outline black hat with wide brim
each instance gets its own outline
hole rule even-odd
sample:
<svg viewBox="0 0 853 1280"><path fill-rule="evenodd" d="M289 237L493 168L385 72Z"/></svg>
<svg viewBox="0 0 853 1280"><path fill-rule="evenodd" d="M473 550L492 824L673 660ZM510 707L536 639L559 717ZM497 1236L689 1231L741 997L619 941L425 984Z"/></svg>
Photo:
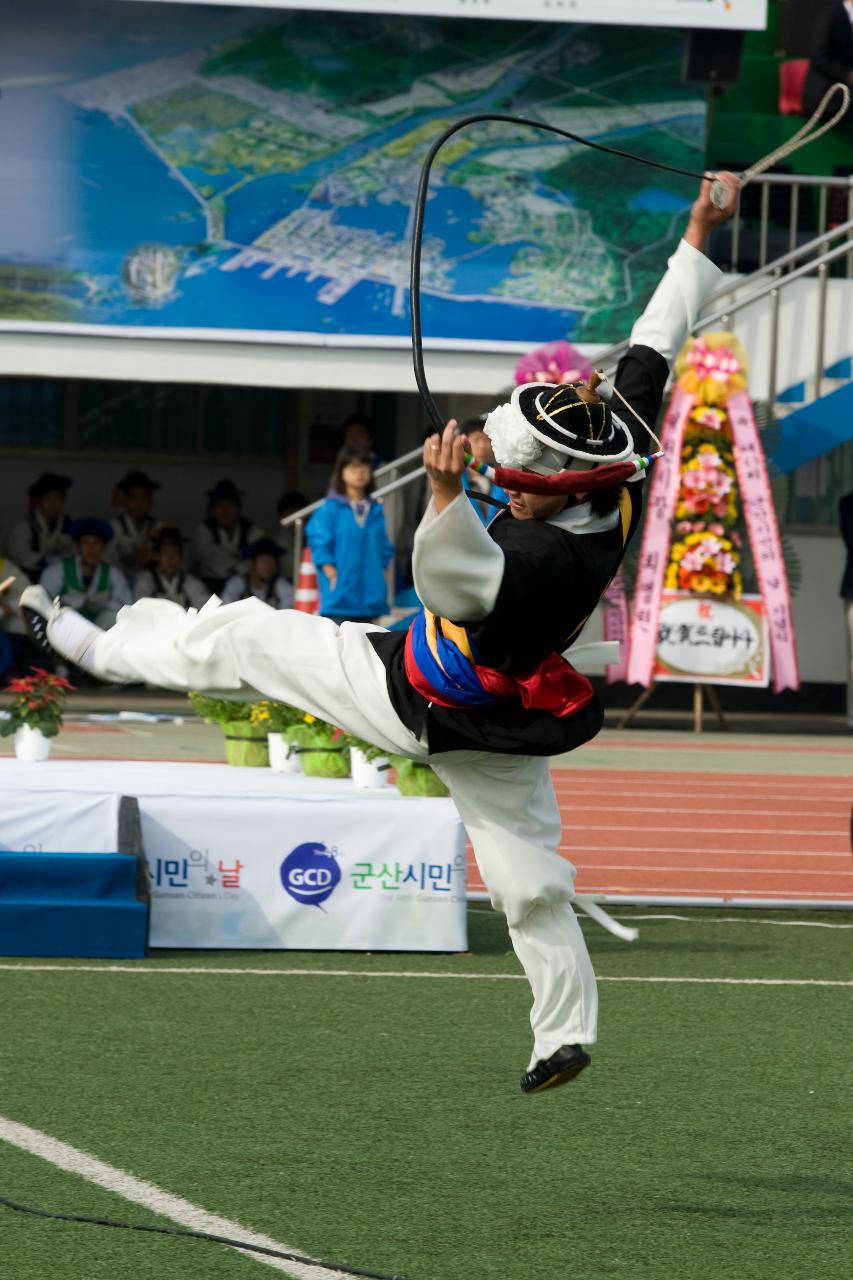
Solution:
<svg viewBox="0 0 853 1280"><path fill-rule="evenodd" d="M518 386L513 393L511 403L521 414L527 431L555 454L565 459L564 467L570 467L576 461L588 466L620 462L630 457L635 451L634 442L626 426L603 400L591 403L581 397L575 385L532 383Z"/></svg>
<svg viewBox="0 0 853 1280"><path fill-rule="evenodd" d="M185 541L183 534L176 526L162 526L156 530L152 540L153 549L157 551L162 547L168 545L172 545L182 549Z"/></svg>
<svg viewBox="0 0 853 1280"><path fill-rule="evenodd" d="M114 532L110 524L106 521L97 517L82 517L73 521L69 529L70 537L76 542L82 537L88 535L97 537L105 543L109 543L114 538Z"/></svg>
<svg viewBox="0 0 853 1280"><path fill-rule="evenodd" d="M246 547L244 554L246 559L252 560L262 555L270 555L277 559L283 554L283 549L268 537L264 537L257 540Z"/></svg>
<svg viewBox="0 0 853 1280"><path fill-rule="evenodd" d="M244 493L238 489L232 480L224 479L217 482L213 489L206 491L206 495L210 502L215 502L221 500L230 500L240 504Z"/></svg>
<svg viewBox="0 0 853 1280"><path fill-rule="evenodd" d="M137 488L144 489L150 492L156 491L161 487L160 483L153 480L140 470L129 470L117 483L116 487L121 491L126 492L133 488Z"/></svg>
<svg viewBox="0 0 853 1280"><path fill-rule="evenodd" d="M49 472L45 472L28 488L28 495L34 499L40 498L51 492L58 492L64 495L74 482L70 477Z"/></svg>

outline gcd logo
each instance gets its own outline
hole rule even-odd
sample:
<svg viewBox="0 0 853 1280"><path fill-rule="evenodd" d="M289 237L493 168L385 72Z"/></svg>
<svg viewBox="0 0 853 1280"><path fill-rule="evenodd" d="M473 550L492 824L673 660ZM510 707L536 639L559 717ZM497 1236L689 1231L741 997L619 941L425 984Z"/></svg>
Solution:
<svg viewBox="0 0 853 1280"><path fill-rule="evenodd" d="M287 893L301 904L319 906L329 898L341 879L340 868L333 854L321 843L307 842L296 847L283 861L280 873L283 886Z"/></svg>

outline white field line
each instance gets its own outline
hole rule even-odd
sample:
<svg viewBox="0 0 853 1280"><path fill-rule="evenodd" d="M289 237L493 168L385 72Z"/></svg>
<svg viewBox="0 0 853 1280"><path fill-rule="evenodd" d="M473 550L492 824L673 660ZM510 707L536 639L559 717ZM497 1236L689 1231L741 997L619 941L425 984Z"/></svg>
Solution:
<svg viewBox="0 0 853 1280"><path fill-rule="evenodd" d="M527 981L524 974L508 974L462 973L427 971L366 971L339 969L312 969L296 968L272 969L179 967L103 965L0 964L0 970L28 972L45 972L66 973L75 972L153 974L282 977L292 976L472 980L499 981ZM611 982L655 984L675 984L820 987L853 987L853 980L734 978L702 978L679 976L611 976L597 975L597 982ZM272 1245L278 1249L286 1246Z"/></svg>
<svg viewBox="0 0 853 1280"><path fill-rule="evenodd" d="M697 917L686 917L674 914L638 914L613 916L615 919L634 920L648 920L692 922L697 921L702 923L719 924L735 924L762 925L776 927L813 927L818 928L848 930L853 929L853 924L822 922L799 920L779 920L733 917L716 918L708 920L701 920Z"/></svg>
<svg viewBox="0 0 853 1280"><path fill-rule="evenodd" d="M629 914L609 912L614 920L651 922L656 921L673 921L697 924L729 924L768 925L776 927L810 927L847 930L853 928L853 924L794 920L776 920L736 917L717 917L705 918L698 916L687 917L673 913L658 913L642 912ZM498 920L502 920L501 914L485 907L468 906L468 912L472 914L481 914L493 916ZM588 917L582 914L578 916L579 924L596 924Z"/></svg>
<svg viewBox="0 0 853 1280"><path fill-rule="evenodd" d="M176 1196L46 1134L0 1115L0 1139L18 1148L43 1159L58 1168L76 1175L152 1212L191 1230L232 1237L259 1246L285 1252L300 1252L271 1238L248 1229L239 1223L214 1214L180 1197ZM302 1263L236 1250L242 1254L299 1280L347 1280L346 1273L315 1265L309 1257ZM199 1241L199 1248L206 1247Z"/></svg>

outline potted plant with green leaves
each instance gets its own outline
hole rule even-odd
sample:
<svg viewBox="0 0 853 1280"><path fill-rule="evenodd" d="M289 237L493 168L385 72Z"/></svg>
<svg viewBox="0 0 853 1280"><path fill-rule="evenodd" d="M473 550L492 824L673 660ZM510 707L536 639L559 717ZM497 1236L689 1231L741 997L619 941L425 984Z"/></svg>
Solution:
<svg viewBox="0 0 853 1280"><path fill-rule="evenodd" d="M15 696L8 708L8 717L0 723L0 737L15 735L15 753L17 758L29 762L40 762L49 759L52 738L58 734L62 724L65 698L74 687L69 681L42 668L33 667L29 675L12 680L4 691Z"/></svg>
<svg viewBox="0 0 853 1280"><path fill-rule="evenodd" d="M216 723L221 725L224 734L226 758L229 764L240 767L266 767L269 763L269 757L266 731L262 732L251 721L251 703L209 697L191 690L188 696L191 705L196 713L207 723Z"/></svg>
<svg viewBox="0 0 853 1280"><path fill-rule="evenodd" d="M343 739L349 750L351 775L355 787L367 789L382 789L389 785L388 771L392 768L389 758L383 750L370 743L353 735L345 733Z"/></svg>
<svg viewBox="0 0 853 1280"><path fill-rule="evenodd" d="M302 773L302 768L298 748L299 733L294 733L300 726L304 727L304 713L296 708L270 699L266 699L252 705L250 718L256 729L267 734L270 767L274 772L289 773Z"/></svg>
<svg viewBox="0 0 853 1280"><path fill-rule="evenodd" d="M302 723L287 732L296 745L303 772L307 777L347 778L350 772L349 752L345 747L343 731L309 713L303 713Z"/></svg>
<svg viewBox="0 0 853 1280"><path fill-rule="evenodd" d="M401 795L424 797L449 797L449 791L443 782L428 764L405 757L394 755L390 759L396 771L396 785Z"/></svg>

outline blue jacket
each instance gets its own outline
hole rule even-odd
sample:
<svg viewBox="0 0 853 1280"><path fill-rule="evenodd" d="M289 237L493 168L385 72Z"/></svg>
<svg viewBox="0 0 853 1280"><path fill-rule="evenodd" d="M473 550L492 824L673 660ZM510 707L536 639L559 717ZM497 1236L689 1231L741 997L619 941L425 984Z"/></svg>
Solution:
<svg viewBox="0 0 853 1280"><path fill-rule="evenodd" d="M471 500L475 511L483 524L488 525L498 512L498 508L486 503L481 503L477 501L479 491L474 486L471 481L470 475L467 471L462 473L462 485ZM492 483L488 491L489 495L499 501L508 505L509 497L505 490L496 484Z"/></svg>
<svg viewBox="0 0 853 1280"><path fill-rule="evenodd" d="M320 613L336 617L374 617L386 612L388 607L388 591L384 571L394 555L394 548L388 536L381 502L371 501L366 520L361 525L357 522L349 501L344 495L331 494L313 514L306 527L306 536L317 571L320 599ZM337 570L337 581L333 590L320 566L332 564Z"/></svg>

